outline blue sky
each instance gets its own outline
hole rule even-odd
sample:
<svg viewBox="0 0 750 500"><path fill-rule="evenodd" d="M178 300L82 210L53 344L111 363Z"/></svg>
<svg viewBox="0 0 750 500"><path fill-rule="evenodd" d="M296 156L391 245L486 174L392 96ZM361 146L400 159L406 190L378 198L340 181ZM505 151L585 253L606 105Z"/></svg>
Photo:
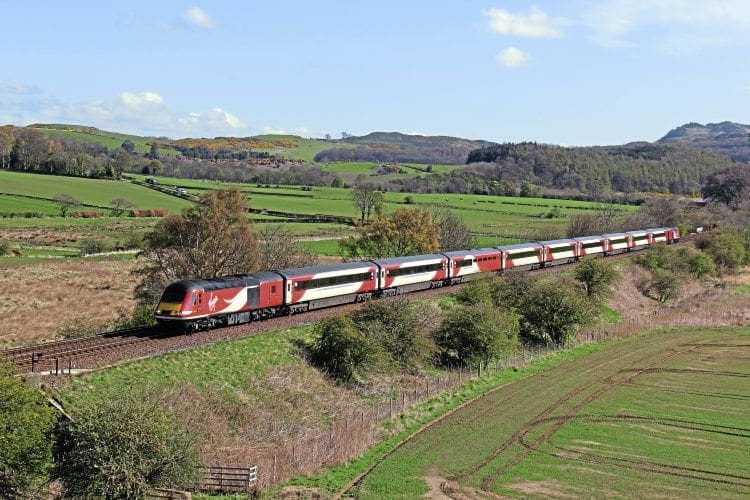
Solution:
<svg viewBox="0 0 750 500"><path fill-rule="evenodd" d="M689 122L750 121L750 0L473 1L303 1L125 2L49 2L0 0L3 42L0 46L0 122L21 125L42 122L85 124L122 132L173 137L291 133L308 137L339 136L342 131L358 135L376 131L453 135L501 142L529 140L566 145L619 144L636 140L654 141L674 127Z"/></svg>

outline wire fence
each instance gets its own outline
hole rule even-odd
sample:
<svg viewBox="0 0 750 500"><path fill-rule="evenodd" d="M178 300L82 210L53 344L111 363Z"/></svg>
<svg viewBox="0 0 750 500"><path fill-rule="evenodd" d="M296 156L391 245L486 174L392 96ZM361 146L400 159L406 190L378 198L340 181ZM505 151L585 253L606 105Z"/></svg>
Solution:
<svg viewBox="0 0 750 500"><path fill-rule="evenodd" d="M663 308L649 315L638 318L625 318L619 324L582 330L571 343L524 346L518 354L492 360L481 365L452 370L438 377L390 393L366 410L340 415L335 424L326 432L276 447L252 450L228 450L228 455L241 456L246 465L258 465L256 487L262 489L282 482L293 477L314 472L325 466L340 465L351 460L376 443L398 430L398 416L408 408L468 381L477 379L489 373L513 367L523 367L529 362L555 352L588 343L627 337L646 330L661 327L711 327L750 324L750 299L741 301L729 300L725 302L712 300L710 308L701 307L702 296L675 308ZM394 421L389 427L382 424L389 421Z"/></svg>

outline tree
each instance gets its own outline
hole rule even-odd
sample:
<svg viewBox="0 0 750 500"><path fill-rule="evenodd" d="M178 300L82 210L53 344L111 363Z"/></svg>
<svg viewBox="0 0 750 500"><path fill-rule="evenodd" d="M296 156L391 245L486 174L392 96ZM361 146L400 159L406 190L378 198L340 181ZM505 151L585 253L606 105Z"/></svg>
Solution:
<svg viewBox="0 0 750 500"><path fill-rule="evenodd" d="M589 258L580 263L574 271L575 279L582 283L589 297L597 297L602 298L609 292L612 285L621 279L621 276L615 267L613 263L601 258Z"/></svg>
<svg viewBox="0 0 750 500"><path fill-rule="evenodd" d="M54 410L46 401L42 394L26 386L22 379L14 376L12 366L4 357L0 362L0 498L21 498L36 497L35 492L42 496L46 496L38 488L46 483L48 474L52 467L53 431L57 418Z"/></svg>
<svg viewBox="0 0 750 500"><path fill-rule="evenodd" d="M370 224L360 226L358 235L340 241L339 245L343 255L349 258L371 257L376 258L404 256L408 255L432 253L438 251L440 245L438 227L433 223L431 214L428 210L418 209L400 208L387 218L376 218Z"/></svg>
<svg viewBox="0 0 750 500"><path fill-rule="evenodd" d="M175 415L164 406L156 395L132 393L112 395L99 400L80 404L76 409L74 421L61 430L56 453L57 477L62 480L66 493L71 496L118 498L143 498L155 487L188 487L196 483L199 463L197 448L197 438L193 430L180 424Z"/></svg>
<svg viewBox="0 0 750 500"><path fill-rule="evenodd" d="M119 197L110 201L110 207L111 213L113 217L120 217L126 210L136 207L133 203L126 199L121 197Z"/></svg>
<svg viewBox="0 0 750 500"><path fill-rule="evenodd" d="M737 164L711 173L703 180L702 191L704 196L710 199L715 200L728 205L731 209L736 209L741 202L748 197L750 189L750 167L741 164Z"/></svg>
<svg viewBox="0 0 750 500"><path fill-rule="evenodd" d="M371 185L360 185L352 189L352 199L355 205L360 212L361 216L359 220L363 223L367 222L373 212L377 212L382 210L383 199L382 194Z"/></svg>
<svg viewBox="0 0 750 500"><path fill-rule="evenodd" d="M167 283L184 279L208 278L255 271L258 267L258 243L252 232L252 225L247 216L247 204L245 196L237 189L211 191L201 195L197 203L183 210L181 214L167 217L158 222L153 230L144 237L145 249L143 255L148 265L137 272L144 278L137 290L137 295L143 300L153 300Z"/></svg>
<svg viewBox="0 0 750 500"><path fill-rule="evenodd" d="M121 149L125 151L126 153L131 154L131 155L135 153L136 149L135 145L131 140L127 139L121 144Z"/></svg>
<svg viewBox="0 0 750 500"><path fill-rule="evenodd" d="M128 153L122 152L117 155L113 166L114 170L114 177L117 179L121 179L123 171L128 171L132 165L133 161L132 157Z"/></svg>
<svg viewBox="0 0 750 500"><path fill-rule="evenodd" d="M75 207L80 205L80 202L75 198L67 194L61 193L53 196L53 200L58 206L60 213L61 217L66 217L69 211Z"/></svg>
<svg viewBox="0 0 750 500"><path fill-rule="evenodd" d="M148 153L145 154L146 158L153 160L158 160L160 156L158 144L156 142L152 142L150 145L150 149Z"/></svg>
<svg viewBox="0 0 750 500"><path fill-rule="evenodd" d="M357 329L350 317L346 316L335 316L326 318L316 324L313 329L315 337L314 343L311 349L311 360L314 365L322 369L335 379L346 382L351 381L374 356L374 351L372 343L364 334Z"/></svg>
<svg viewBox="0 0 750 500"><path fill-rule="evenodd" d="M486 363L490 360L504 354L514 353L518 349L519 316L514 312L498 308L489 308L482 305L462 306L447 315L434 335L436 344L441 350L441 356L444 364L464 366L481 362Z"/></svg>
<svg viewBox="0 0 750 500"><path fill-rule="evenodd" d="M440 251L449 251L475 248L477 244L476 238L471 233L468 227L464 222L461 216L450 210L440 207L436 207L432 209L432 216L434 223L438 228L440 247Z"/></svg>
<svg viewBox="0 0 750 500"><path fill-rule="evenodd" d="M319 259L313 252L301 246L297 238L282 224L266 224L257 232L258 242L258 269L265 270L280 269L316 265Z"/></svg>

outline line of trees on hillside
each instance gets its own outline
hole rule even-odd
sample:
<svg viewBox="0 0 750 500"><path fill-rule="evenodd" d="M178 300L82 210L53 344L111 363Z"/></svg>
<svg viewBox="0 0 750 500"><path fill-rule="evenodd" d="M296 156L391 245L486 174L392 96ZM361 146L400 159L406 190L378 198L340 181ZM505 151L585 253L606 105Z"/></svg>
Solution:
<svg viewBox="0 0 750 500"><path fill-rule="evenodd" d="M527 142L516 144L507 143L478 149L469 154L467 164L476 164L472 171L489 180L519 182L525 180L539 186L562 190L569 189L592 193L610 190L627 193L635 191L654 192L667 192L675 194L692 194L700 191L700 183L707 174L715 170L732 166L733 161L716 153L684 145L670 144L633 143L620 146L592 147L564 147Z"/></svg>

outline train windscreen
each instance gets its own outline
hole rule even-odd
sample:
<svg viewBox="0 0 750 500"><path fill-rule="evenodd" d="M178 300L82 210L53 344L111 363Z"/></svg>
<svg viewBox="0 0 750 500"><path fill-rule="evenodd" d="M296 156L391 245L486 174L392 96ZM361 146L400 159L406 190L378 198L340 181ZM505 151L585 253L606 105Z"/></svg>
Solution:
<svg viewBox="0 0 750 500"><path fill-rule="evenodd" d="M161 302L172 303L181 303L184 299L188 290L184 285L179 283L175 283L167 287L163 293L161 298Z"/></svg>

